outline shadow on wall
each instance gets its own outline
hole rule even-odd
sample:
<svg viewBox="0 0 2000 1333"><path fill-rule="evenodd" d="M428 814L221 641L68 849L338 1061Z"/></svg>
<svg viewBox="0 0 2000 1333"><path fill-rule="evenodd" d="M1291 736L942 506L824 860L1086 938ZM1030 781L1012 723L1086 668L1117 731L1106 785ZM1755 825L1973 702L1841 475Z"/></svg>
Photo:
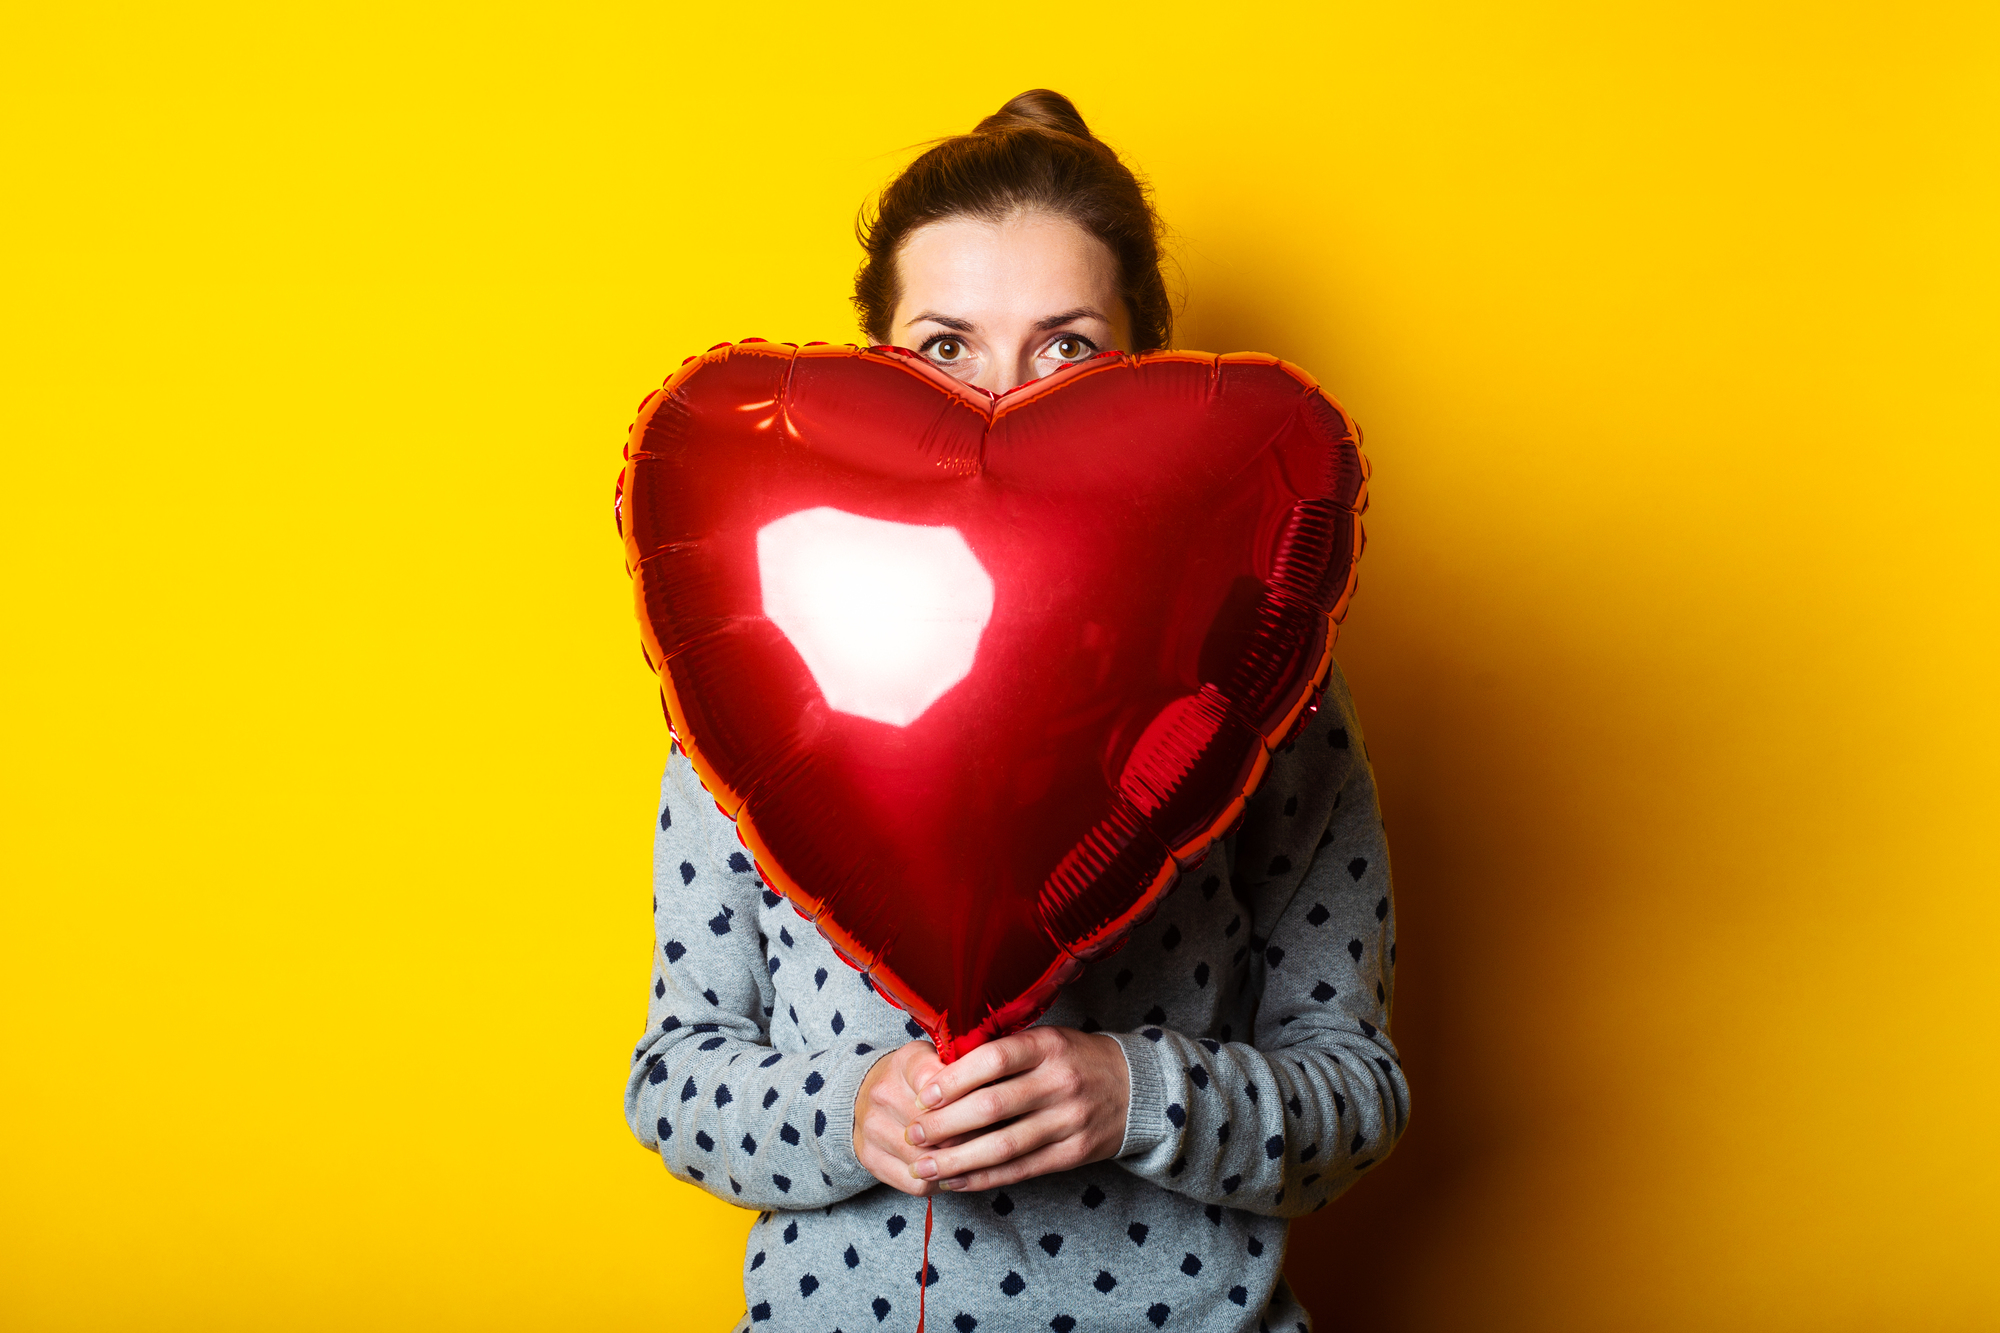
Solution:
<svg viewBox="0 0 2000 1333"><path fill-rule="evenodd" d="M1396 459L1421 447L1352 402L1376 464L1376 503L1357 599L1337 649L1363 720L1387 823L1397 893L1399 962L1393 1032L1412 1084L1413 1122L1393 1157L1329 1207L1293 1227L1286 1276L1322 1328L1435 1328L1438 1311L1481 1304L1514 1284L1498 1271L1492 1228L1507 1229L1523 1170L1523 1146L1558 1134L1569 1069L1557 999L1567 948L1584 930L1604 862L1578 791L1585 778L1568 759L1606 717L1602 666L1564 659L1562 647L1518 624L1495 631L1508 611L1423 546L1427 521L1405 486L1400 507L1380 502L1397 491ZM1205 299L1189 307L1177 345L1211 351L1264 350L1301 364L1338 396L1344 383L1340 312L1305 312L1299 294L1225 274L1198 283Z"/></svg>

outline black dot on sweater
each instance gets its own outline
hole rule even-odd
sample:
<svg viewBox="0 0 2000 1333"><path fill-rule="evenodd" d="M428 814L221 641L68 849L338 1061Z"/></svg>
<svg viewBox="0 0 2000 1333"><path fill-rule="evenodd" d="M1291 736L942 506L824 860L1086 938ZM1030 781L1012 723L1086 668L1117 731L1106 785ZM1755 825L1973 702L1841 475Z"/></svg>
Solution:
<svg viewBox="0 0 2000 1333"><path fill-rule="evenodd" d="M1351 939L1346 947L1348 953L1358 963L1363 956L1365 947L1360 939Z"/></svg>
<svg viewBox="0 0 2000 1333"><path fill-rule="evenodd" d="M765 1261L766 1255L764 1251L759 1251L753 1258L750 1265L751 1270L754 1271L761 1267Z"/></svg>
<svg viewBox="0 0 2000 1333"><path fill-rule="evenodd" d="M690 861L684 861L680 864L679 872L684 884L690 884L696 876L696 869Z"/></svg>
<svg viewBox="0 0 2000 1333"><path fill-rule="evenodd" d="M650 1066L647 1077L649 1084L658 1085L664 1082L668 1076L666 1065L654 1063Z"/></svg>
<svg viewBox="0 0 2000 1333"><path fill-rule="evenodd" d="M1212 1054L1219 1053L1221 1046L1219 1042L1211 1039L1202 1039L1197 1043Z"/></svg>
<svg viewBox="0 0 2000 1333"><path fill-rule="evenodd" d="M1360 1151L1365 1146L1366 1140L1364 1132L1358 1130L1349 1144L1349 1152L1351 1153Z"/></svg>
<svg viewBox="0 0 2000 1333"><path fill-rule="evenodd" d="M685 946L675 940L668 940L664 947L664 953L669 963L677 962L686 952Z"/></svg>
<svg viewBox="0 0 2000 1333"><path fill-rule="evenodd" d="M698 1089L694 1078L690 1076L686 1081L680 1094L680 1101L686 1102L698 1096Z"/></svg>
<svg viewBox="0 0 2000 1333"><path fill-rule="evenodd" d="M659 1140L663 1141L671 1138L673 1131L673 1126L666 1117L658 1117L656 1125L656 1135Z"/></svg>
<svg viewBox="0 0 2000 1333"><path fill-rule="evenodd" d="M1300 1152L1298 1161L1302 1164L1311 1160L1317 1155L1318 1149L1318 1145L1315 1143L1307 1147Z"/></svg>
<svg viewBox="0 0 2000 1333"><path fill-rule="evenodd" d="M1130 982L1133 978L1133 972L1129 969L1123 969L1114 977L1114 987L1121 992Z"/></svg>
<svg viewBox="0 0 2000 1333"><path fill-rule="evenodd" d="M1041 1236L1038 1242L1040 1246L1049 1256L1054 1257L1059 1254L1063 1246L1065 1238L1061 1234L1053 1233L1048 1233Z"/></svg>
<svg viewBox="0 0 2000 1333"><path fill-rule="evenodd" d="M659 822L660 829L664 831L670 828L672 823L670 808L663 806L660 813Z"/></svg>
<svg viewBox="0 0 2000 1333"><path fill-rule="evenodd" d="M1218 1145L1226 1145L1229 1140L1232 1127L1231 1122L1225 1120L1217 1128L1216 1134Z"/></svg>
<svg viewBox="0 0 2000 1333"><path fill-rule="evenodd" d="M786 947L793 947L795 942L789 934L788 929L781 926L779 938L782 945Z"/></svg>
<svg viewBox="0 0 2000 1333"><path fill-rule="evenodd" d="M1275 1160L1282 1155L1284 1148L1284 1138L1280 1135L1273 1135L1266 1140L1264 1147L1268 1159Z"/></svg>
<svg viewBox="0 0 2000 1333"><path fill-rule="evenodd" d="M1223 1216L1223 1209L1218 1205L1211 1204L1204 1207L1204 1214L1212 1226L1219 1227Z"/></svg>
<svg viewBox="0 0 2000 1333"><path fill-rule="evenodd" d="M1163 1024L1166 1020L1166 1014L1162 1006L1156 1005L1147 1010L1143 1020L1149 1024Z"/></svg>
<svg viewBox="0 0 2000 1333"><path fill-rule="evenodd" d="M717 936L727 935L732 930L727 914L719 913L707 922L712 933Z"/></svg>
<svg viewBox="0 0 2000 1333"><path fill-rule="evenodd" d="M760 894L763 903L767 908L776 907L781 900L778 894L767 889Z"/></svg>
<svg viewBox="0 0 2000 1333"><path fill-rule="evenodd" d="M1260 1257L1264 1249L1264 1243L1258 1238L1252 1235L1247 1242L1248 1253L1253 1257Z"/></svg>
<svg viewBox="0 0 2000 1333"><path fill-rule="evenodd" d="M1376 985L1376 992L1379 1003L1386 1004L1386 993L1382 983L1379 980Z"/></svg>
<svg viewBox="0 0 2000 1333"><path fill-rule="evenodd" d="M844 1031L845 1023L844 1016L837 1010L830 1022L831 1029L835 1035L839 1035Z"/></svg>
<svg viewBox="0 0 2000 1333"><path fill-rule="evenodd" d="M1187 1160L1184 1155L1176 1158L1169 1168L1169 1178L1176 1178L1186 1170Z"/></svg>
<svg viewBox="0 0 2000 1333"><path fill-rule="evenodd" d="M1025 1288L1027 1284L1018 1272L1010 1270L1000 1282L999 1287L1002 1293L1010 1297L1018 1296Z"/></svg>
<svg viewBox="0 0 2000 1333"><path fill-rule="evenodd" d="M1189 1067L1188 1072L1191 1080L1197 1088L1206 1089L1210 1081L1207 1069L1201 1065L1197 1064Z"/></svg>
<svg viewBox="0 0 2000 1333"><path fill-rule="evenodd" d="M752 868L750 862L743 852L732 852L727 862L731 871L738 873L748 873Z"/></svg>
<svg viewBox="0 0 2000 1333"><path fill-rule="evenodd" d="M1052 1319L1049 1326L1055 1333L1072 1333L1076 1326L1076 1321L1073 1317L1066 1314L1061 1314Z"/></svg>
<svg viewBox="0 0 2000 1333"><path fill-rule="evenodd" d="M1087 1187L1081 1196L1081 1201L1085 1207L1094 1210L1104 1202L1106 1196L1100 1188L1093 1184Z"/></svg>
<svg viewBox="0 0 2000 1333"><path fill-rule="evenodd" d="M1191 1277L1196 1276L1200 1273L1202 1266L1201 1260L1190 1251L1185 1256L1180 1267L1184 1274Z"/></svg>
<svg viewBox="0 0 2000 1333"><path fill-rule="evenodd" d="M1323 833L1315 846L1315 853L1323 849L1334 841L1334 836L1330 828ZM1338 797L1336 797L1336 807L1338 803Z"/></svg>
<svg viewBox="0 0 2000 1333"><path fill-rule="evenodd" d="M1298 799L1296 795L1288 797L1283 808L1283 813L1287 816L1292 816L1296 815L1298 807Z"/></svg>
<svg viewBox="0 0 2000 1333"><path fill-rule="evenodd" d="M1378 921L1385 921L1389 911L1389 902L1386 896L1379 900L1375 910L1375 916Z"/></svg>
<svg viewBox="0 0 2000 1333"><path fill-rule="evenodd" d="M757 1150L758 1145L752 1136L746 1133L743 1137L740 1146L746 1155L754 1156Z"/></svg>
<svg viewBox="0 0 2000 1333"><path fill-rule="evenodd" d="M1396 964L1396 946L1392 941L1388 953L1389 960L1392 967Z"/></svg>
<svg viewBox="0 0 2000 1333"><path fill-rule="evenodd" d="M713 989L707 989L703 991L703 998L712 1006L719 1006L719 998Z"/></svg>
<svg viewBox="0 0 2000 1333"><path fill-rule="evenodd" d="M907 1220L902 1214L895 1214L886 1219L885 1225L890 1238L895 1238L908 1226Z"/></svg>
<svg viewBox="0 0 2000 1333"><path fill-rule="evenodd" d="M1198 987L1205 987L1210 975L1210 969L1206 961L1197 963L1193 973L1194 979Z"/></svg>
<svg viewBox="0 0 2000 1333"><path fill-rule="evenodd" d="M1357 1019L1357 1023L1362 1029L1365 1035L1372 1039L1377 1035L1377 1029L1365 1019Z"/></svg>
<svg viewBox="0 0 2000 1333"><path fill-rule="evenodd" d="M1346 1104L1344 1096L1337 1091L1333 1093L1337 1116L1343 1116L1346 1109Z"/></svg>
<svg viewBox="0 0 2000 1333"><path fill-rule="evenodd" d="M814 977L815 987L817 989L823 988L829 974L826 968L821 968L816 970Z"/></svg>
<svg viewBox="0 0 2000 1333"><path fill-rule="evenodd" d="M1241 916L1235 916L1226 926L1224 932L1225 938L1232 938L1241 927Z"/></svg>
<svg viewBox="0 0 2000 1333"><path fill-rule="evenodd" d="M1135 1245L1143 1246L1150 1229L1147 1225L1139 1222L1134 1222L1127 1228L1127 1235Z"/></svg>
<svg viewBox="0 0 2000 1333"><path fill-rule="evenodd" d="M885 1320L893 1307L889 1301L879 1296L872 1301L871 1308L879 1324Z"/></svg>
<svg viewBox="0 0 2000 1333"><path fill-rule="evenodd" d="M788 1006L788 1015L795 1026L799 1025L799 1020L795 1006Z"/></svg>
<svg viewBox="0 0 2000 1333"><path fill-rule="evenodd" d="M1007 1216L1014 1210L1015 1205L1012 1199L1004 1192L1000 1192L995 1195L991 1205L993 1211L1000 1216Z"/></svg>
<svg viewBox="0 0 2000 1333"><path fill-rule="evenodd" d="M713 1100L718 1109L730 1104L733 1100L733 1096L727 1084L719 1084L716 1089Z"/></svg>
<svg viewBox="0 0 2000 1333"><path fill-rule="evenodd" d="M851 1270L858 1267L860 1263L860 1258L854 1246L850 1244L846 1249L843 1255L843 1259L847 1267Z"/></svg>
<svg viewBox="0 0 2000 1333"><path fill-rule="evenodd" d="M654 990L654 994L656 998L663 998L665 993L664 979L656 979Z"/></svg>
<svg viewBox="0 0 2000 1333"><path fill-rule="evenodd" d="M1349 748L1349 742L1348 735L1344 727L1332 729L1328 734L1328 743L1331 748L1344 750Z"/></svg>
<svg viewBox="0 0 2000 1333"><path fill-rule="evenodd" d="M1246 1082L1243 1089L1244 1095L1253 1103L1257 1103L1259 1096L1259 1091L1256 1085L1251 1082Z"/></svg>
<svg viewBox="0 0 2000 1333"><path fill-rule="evenodd" d="M1280 965L1285 955L1285 951L1277 946L1273 945L1266 948L1265 957L1269 966L1274 968Z"/></svg>
<svg viewBox="0 0 2000 1333"><path fill-rule="evenodd" d="M750 1314L753 1322L762 1322L771 1319L771 1310L768 1302L759 1302L751 1307Z"/></svg>
<svg viewBox="0 0 2000 1333"><path fill-rule="evenodd" d="M1183 937L1177 924L1170 924L1162 936L1161 945L1164 950L1170 951L1177 947Z"/></svg>
<svg viewBox="0 0 2000 1333"><path fill-rule="evenodd" d="M1163 1327L1171 1313L1170 1307L1164 1303L1155 1303L1148 1308L1147 1318L1156 1328Z"/></svg>
<svg viewBox="0 0 2000 1333"><path fill-rule="evenodd" d="M1225 1178L1221 1183L1223 1192L1227 1194L1232 1194L1240 1188L1242 1177L1238 1175L1232 1175Z"/></svg>
<svg viewBox="0 0 2000 1333"><path fill-rule="evenodd" d="M1238 1285L1232 1287L1228 1293L1228 1299L1239 1306L1246 1306L1248 1292L1245 1287Z"/></svg>
<svg viewBox="0 0 2000 1333"><path fill-rule="evenodd" d="M796 1221L792 1221L787 1226L782 1234L782 1240L788 1245L794 1243L798 1237L798 1225Z"/></svg>
<svg viewBox="0 0 2000 1333"><path fill-rule="evenodd" d="M1098 1292L1107 1294L1117 1286L1117 1281L1114 1276L1107 1271L1100 1270L1092 1284Z"/></svg>
<svg viewBox="0 0 2000 1333"><path fill-rule="evenodd" d="M1311 926L1318 927L1322 925L1329 919L1330 914L1323 904L1316 904L1306 915L1306 920Z"/></svg>
<svg viewBox="0 0 2000 1333"><path fill-rule="evenodd" d="M1285 874L1291 870L1291 863L1288 857L1283 855L1279 855L1272 858L1267 868L1267 874L1274 876Z"/></svg>
<svg viewBox="0 0 2000 1333"><path fill-rule="evenodd" d="M780 1052L775 1052L771 1055L758 1062L758 1068L768 1068L782 1061L784 1055Z"/></svg>
<svg viewBox="0 0 2000 1333"><path fill-rule="evenodd" d="M705 1152L712 1152L714 1148L714 1140L704 1131L697 1131L695 1135L695 1142L700 1149Z"/></svg>
<svg viewBox="0 0 2000 1333"><path fill-rule="evenodd" d="M1318 1002L1323 1003L1335 997L1336 989L1322 979L1315 986L1311 994L1311 998Z"/></svg>
<svg viewBox="0 0 2000 1333"><path fill-rule="evenodd" d="M788 1123L781 1124L779 1132L780 1139L789 1146L797 1146L800 1141L799 1131Z"/></svg>
<svg viewBox="0 0 2000 1333"><path fill-rule="evenodd" d="M1349 861L1346 867L1352 878L1358 881L1366 871L1369 862L1364 858L1358 856Z"/></svg>
<svg viewBox="0 0 2000 1333"><path fill-rule="evenodd" d="M691 1167L687 1169L689 1175L698 1182L705 1180L705 1173L698 1169Z"/></svg>
<svg viewBox="0 0 2000 1333"><path fill-rule="evenodd" d="M973 1333L977 1326L977 1321L971 1314L960 1311L953 1320L953 1327L957 1333Z"/></svg>
<svg viewBox="0 0 2000 1333"><path fill-rule="evenodd" d="M969 1228L961 1227L953 1231L954 1238L960 1245L963 1250L968 1251L976 1238L975 1234Z"/></svg>
<svg viewBox="0 0 2000 1333"><path fill-rule="evenodd" d="M804 1082L804 1090L807 1095L815 1095L824 1085L825 1080L819 1071L815 1070L810 1072Z"/></svg>
<svg viewBox="0 0 2000 1333"><path fill-rule="evenodd" d="M781 964L781 959L776 956L772 956L767 961L767 971L769 975L775 976Z"/></svg>
<svg viewBox="0 0 2000 1333"><path fill-rule="evenodd" d="M1162 1028L1150 1026L1141 1030L1141 1035L1150 1041L1157 1043L1163 1039L1164 1033Z"/></svg>
<svg viewBox="0 0 2000 1333"><path fill-rule="evenodd" d="M1302 1182L1302 1188L1308 1188L1322 1178L1319 1173L1308 1174Z"/></svg>
<svg viewBox="0 0 2000 1333"><path fill-rule="evenodd" d="M775 1186L783 1193L789 1193L792 1183L791 1179L786 1175L773 1173L772 1180Z"/></svg>
<svg viewBox="0 0 2000 1333"><path fill-rule="evenodd" d="M1202 883L1200 891L1204 901L1211 900L1220 887L1221 882L1219 877L1210 874Z"/></svg>
<svg viewBox="0 0 2000 1333"><path fill-rule="evenodd" d="M814 1131L815 1137L823 1137L827 1122L824 1110L816 1110L814 1117Z"/></svg>
<svg viewBox="0 0 2000 1333"><path fill-rule="evenodd" d="M929 1265L929 1267L912 1276L920 1279L924 1288L936 1284L940 1278L935 1265Z"/></svg>
<svg viewBox="0 0 2000 1333"><path fill-rule="evenodd" d="M1185 1125L1186 1115L1184 1107L1178 1103L1171 1103L1166 1109L1167 1117L1177 1129Z"/></svg>

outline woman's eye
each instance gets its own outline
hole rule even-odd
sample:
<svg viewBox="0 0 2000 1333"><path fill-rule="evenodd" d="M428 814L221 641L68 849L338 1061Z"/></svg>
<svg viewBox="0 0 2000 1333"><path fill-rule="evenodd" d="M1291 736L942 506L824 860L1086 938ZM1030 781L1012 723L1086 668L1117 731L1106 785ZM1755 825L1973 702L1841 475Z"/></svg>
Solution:
<svg viewBox="0 0 2000 1333"><path fill-rule="evenodd" d="M1073 361L1084 359L1096 351L1095 346L1088 340L1080 337L1068 336L1056 340L1050 346L1050 353L1060 360Z"/></svg>
<svg viewBox="0 0 2000 1333"><path fill-rule="evenodd" d="M934 359L947 363L955 362L962 357L964 350L963 345L956 340L947 338L938 340L929 345L928 350Z"/></svg>

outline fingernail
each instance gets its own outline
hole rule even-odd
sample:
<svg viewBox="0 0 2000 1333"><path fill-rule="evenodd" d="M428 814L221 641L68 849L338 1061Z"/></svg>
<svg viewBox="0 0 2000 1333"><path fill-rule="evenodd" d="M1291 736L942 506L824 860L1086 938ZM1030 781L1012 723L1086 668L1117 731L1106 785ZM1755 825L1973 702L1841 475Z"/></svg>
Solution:
<svg viewBox="0 0 2000 1333"><path fill-rule="evenodd" d="M927 1106L936 1107L941 1101L943 1095L939 1085L933 1084L925 1089L921 1095L924 1102Z"/></svg>
<svg viewBox="0 0 2000 1333"><path fill-rule="evenodd" d="M922 1179L929 1179L935 1177L937 1173L937 1167L934 1159L926 1158L921 1160L911 1167L912 1175Z"/></svg>
<svg viewBox="0 0 2000 1333"><path fill-rule="evenodd" d="M912 1122L906 1130L906 1140L909 1144L919 1146L925 1144L925 1135L921 1124Z"/></svg>
<svg viewBox="0 0 2000 1333"><path fill-rule="evenodd" d="M939 1182L938 1188L948 1191L959 1191L967 1184L965 1178L954 1178L950 1180Z"/></svg>

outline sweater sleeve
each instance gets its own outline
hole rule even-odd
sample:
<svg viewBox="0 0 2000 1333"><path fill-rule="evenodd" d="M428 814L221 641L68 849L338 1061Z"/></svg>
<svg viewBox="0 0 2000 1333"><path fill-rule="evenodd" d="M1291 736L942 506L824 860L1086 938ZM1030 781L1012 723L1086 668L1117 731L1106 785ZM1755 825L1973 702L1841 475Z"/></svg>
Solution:
<svg viewBox="0 0 2000 1333"><path fill-rule="evenodd" d="M773 1046L770 1022L776 1002L776 966L761 928L759 904L768 894L734 836L734 826L701 787L685 757L676 748L665 772L655 850L655 942L647 1031L635 1050L626 1090L626 1119L643 1146L658 1152L671 1174L748 1209L821 1208L878 1184L856 1157L852 1144L853 1106L860 1083L880 1053L864 1042L782 1053Z"/></svg>
<svg viewBox="0 0 2000 1333"><path fill-rule="evenodd" d="M1311 819L1275 819L1269 801L1253 801L1238 837L1232 873L1240 898L1253 907L1253 979L1261 986L1252 1044L1198 1040L1157 1027L1117 1035L1131 1070L1132 1102L1119 1164L1145 1179L1203 1201L1272 1216L1293 1217L1322 1207L1388 1154L1408 1122L1409 1090L1388 1032L1395 954L1394 917L1386 846L1373 781L1351 700L1337 672L1318 715L1289 751L1279 753L1261 794L1296 791Z"/></svg>

